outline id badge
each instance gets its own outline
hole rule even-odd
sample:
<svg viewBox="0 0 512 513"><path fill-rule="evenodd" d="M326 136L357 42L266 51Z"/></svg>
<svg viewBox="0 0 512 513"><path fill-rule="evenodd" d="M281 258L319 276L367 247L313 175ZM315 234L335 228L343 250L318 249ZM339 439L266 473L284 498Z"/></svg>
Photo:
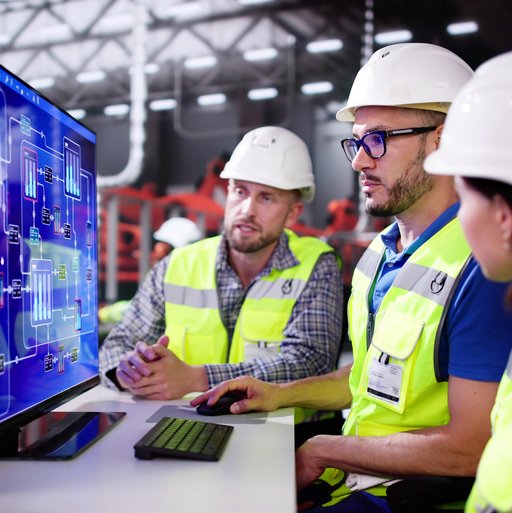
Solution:
<svg viewBox="0 0 512 513"><path fill-rule="evenodd" d="M274 343L268 342L260 341L258 342L245 342L245 361L249 361L254 359L259 358L277 355L279 351L279 345Z"/></svg>
<svg viewBox="0 0 512 513"><path fill-rule="evenodd" d="M373 358L372 362L369 368L367 394L387 402L395 405L399 403L402 386L402 378L403 370L402 366L398 364L381 362L377 358Z"/></svg>

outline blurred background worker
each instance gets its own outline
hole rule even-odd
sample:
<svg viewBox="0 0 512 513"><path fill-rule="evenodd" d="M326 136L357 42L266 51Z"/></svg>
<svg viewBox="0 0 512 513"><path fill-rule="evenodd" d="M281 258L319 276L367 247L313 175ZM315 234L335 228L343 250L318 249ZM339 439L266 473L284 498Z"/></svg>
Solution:
<svg viewBox="0 0 512 513"><path fill-rule="evenodd" d="M448 114L440 148L426 160L425 167L430 173L454 175L457 190L461 199L461 208L458 214L465 234L486 276L496 281L512 282L512 154L509 132L512 115L512 51L489 60L478 68L474 77L459 94ZM492 415L492 436L483 453L477 472L476 482L465 509L466 513L488 512L507 513L512 512L512 351L500 386ZM510 284L506 300L508 305L512 309L512 285Z"/></svg>
<svg viewBox="0 0 512 513"><path fill-rule="evenodd" d="M151 256L153 264L159 261L168 255L174 248L178 248L199 240L203 237L197 224L189 219L182 217L172 217L164 222L160 227L153 235L155 242ZM102 343L109 331L115 323L120 322L130 303L130 300L121 300L111 304L103 306L98 310L98 316L100 324L99 329L99 333L100 343Z"/></svg>
<svg viewBox="0 0 512 513"><path fill-rule="evenodd" d="M295 223L303 210L303 203L313 200L315 186L310 157L305 143L292 132L280 127L263 127L247 133L237 146L220 176L229 182L223 234L176 250L154 266L137 293L123 319L110 333L100 351L100 371L104 384L130 390L133 394L151 399L169 399L181 397L188 392L204 390L228 378L245 375L253 375L265 380L281 382L328 372L335 368L341 339L342 301L340 263L332 248L317 238L299 236L287 229Z"/></svg>
<svg viewBox="0 0 512 513"><path fill-rule="evenodd" d="M159 229L154 233L153 237L156 241L153 247L152 255L153 263L155 263L168 255L172 249L182 247L186 245L197 241L202 238L202 234L199 228L195 222L185 217L172 217L161 225Z"/></svg>

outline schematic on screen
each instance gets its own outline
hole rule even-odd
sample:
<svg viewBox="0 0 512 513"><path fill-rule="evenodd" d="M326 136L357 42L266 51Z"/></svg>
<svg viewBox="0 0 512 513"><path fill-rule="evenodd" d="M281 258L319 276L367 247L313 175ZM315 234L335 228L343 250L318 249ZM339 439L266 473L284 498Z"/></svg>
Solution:
<svg viewBox="0 0 512 513"><path fill-rule="evenodd" d="M94 133L0 65L0 418L1 422L98 375L97 278L97 239L95 147L96 137Z"/></svg>

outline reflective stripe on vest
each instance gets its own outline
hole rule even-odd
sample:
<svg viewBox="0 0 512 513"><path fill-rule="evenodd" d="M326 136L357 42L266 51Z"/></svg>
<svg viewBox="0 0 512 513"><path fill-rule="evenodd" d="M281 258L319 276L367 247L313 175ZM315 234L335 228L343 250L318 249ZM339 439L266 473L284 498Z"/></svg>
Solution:
<svg viewBox="0 0 512 513"><path fill-rule="evenodd" d="M166 302L178 305L187 305L194 308L201 308L218 309L219 304L216 290L199 290L188 287L176 285L169 283L164 283L164 294Z"/></svg>
<svg viewBox="0 0 512 513"><path fill-rule="evenodd" d="M495 511L501 513L512 513L512 351L506 369L498 390L494 408L491 415L492 425L492 436L483 452L478 468L475 484L466 505L465 513L478 513L484 511Z"/></svg>
<svg viewBox="0 0 512 513"><path fill-rule="evenodd" d="M216 290L199 290L188 287L165 283L164 288L165 301L171 303L179 305L187 305L196 308L202 308L219 309L219 302ZM297 300L302 293L308 281L297 279L278 279L273 282L260 281L255 283L246 296L256 300L265 298L280 299L290 299Z"/></svg>
<svg viewBox="0 0 512 513"><path fill-rule="evenodd" d="M435 302L441 305L445 304L449 293L453 286L454 278L449 276L443 272L420 265L408 262L398 274L393 284L393 286L411 291ZM383 254L383 248L380 254L370 247L365 253L357 266L357 270L371 280L378 270Z"/></svg>
<svg viewBox="0 0 512 513"><path fill-rule="evenodd" d="M380 236L375 239L361 259L353 274L352 291L348 306L349 332L354 352L354 361L349 380L353 399L351 409L343 430L345 435L376 436L446 424L449 420L447 383L437 380L435 355L442 323L461 274L471 254L458 220L454 219L433 236L412 254L397 275L374 317L374 330L368 328L370 293L384 255L385 247ZM381 392L379 373L381 369L388 378L389 391ZM328 469L321 478L330 481L336 480L338 472L334 469ZM330 504L342 500L344 491L340 490ZM367 340L367 332L373 332L372 340ZM371 491L380 495L380 487Z"/></svg>
<svg viewBox="0 0 512 513"><path fill-rule="evenodd" d="M270 274L257 281L248 291L238 318L231 343L219 312L218 293L216 287L216 258L220 237L210 238L174 251L171 257L164 281L166 320L166 334L170 337L169 347L179 357L190 364L238 363L244 360L246 343L270 343L279 346L283 338L283 333L295 304L306 286L319 257L324 253L334 251L328 245L316 238L300 237L287 230L290 249L300 263L292 268L281 270L273 269Z"/></svg>

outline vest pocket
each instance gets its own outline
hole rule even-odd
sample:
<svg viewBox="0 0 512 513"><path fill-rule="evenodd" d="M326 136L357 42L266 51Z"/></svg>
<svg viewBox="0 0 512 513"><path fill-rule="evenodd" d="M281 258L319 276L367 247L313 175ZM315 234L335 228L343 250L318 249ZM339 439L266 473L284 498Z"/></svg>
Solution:
<svg viewBox="0 0 512 513"><path fill-rule="evenodd" d="M280 347L283 336L283 330L287 323L289 316L287 313L281 312L261 311L249 308L245 311L242 309L236 328L230 355L230 361L250 361L254 359L268 356L272 356L280 352Z"/></svg>
<svg viewBox="0 0 512 513"><path fill-rule="evenodd" d="M359 386L357 392L368 400L398 413L403 413L407 400L412 367L416 358L416 353L415 349L423 331L424 323L418 320L396 312L386 311L377 321L371 344L367 352Z"/></svg>
<svg viewBox="0 0 512 513"><path fill-rule="evenodd" d="M168 346L178 357L188 364L193 365L226 363L226 354L227 348L225 343L221 343L218 336L191 333L186 326L174 327L173 334Z"/></svg>
<svg viewBox="0 0 512 513"><path fill-rule="evenodd" d="M288 312L261 312L253 310L241 316L240 323L240 335L244 343L265 345L280 346L283 336L283 331L288 321L289 317Z"/></svg>

